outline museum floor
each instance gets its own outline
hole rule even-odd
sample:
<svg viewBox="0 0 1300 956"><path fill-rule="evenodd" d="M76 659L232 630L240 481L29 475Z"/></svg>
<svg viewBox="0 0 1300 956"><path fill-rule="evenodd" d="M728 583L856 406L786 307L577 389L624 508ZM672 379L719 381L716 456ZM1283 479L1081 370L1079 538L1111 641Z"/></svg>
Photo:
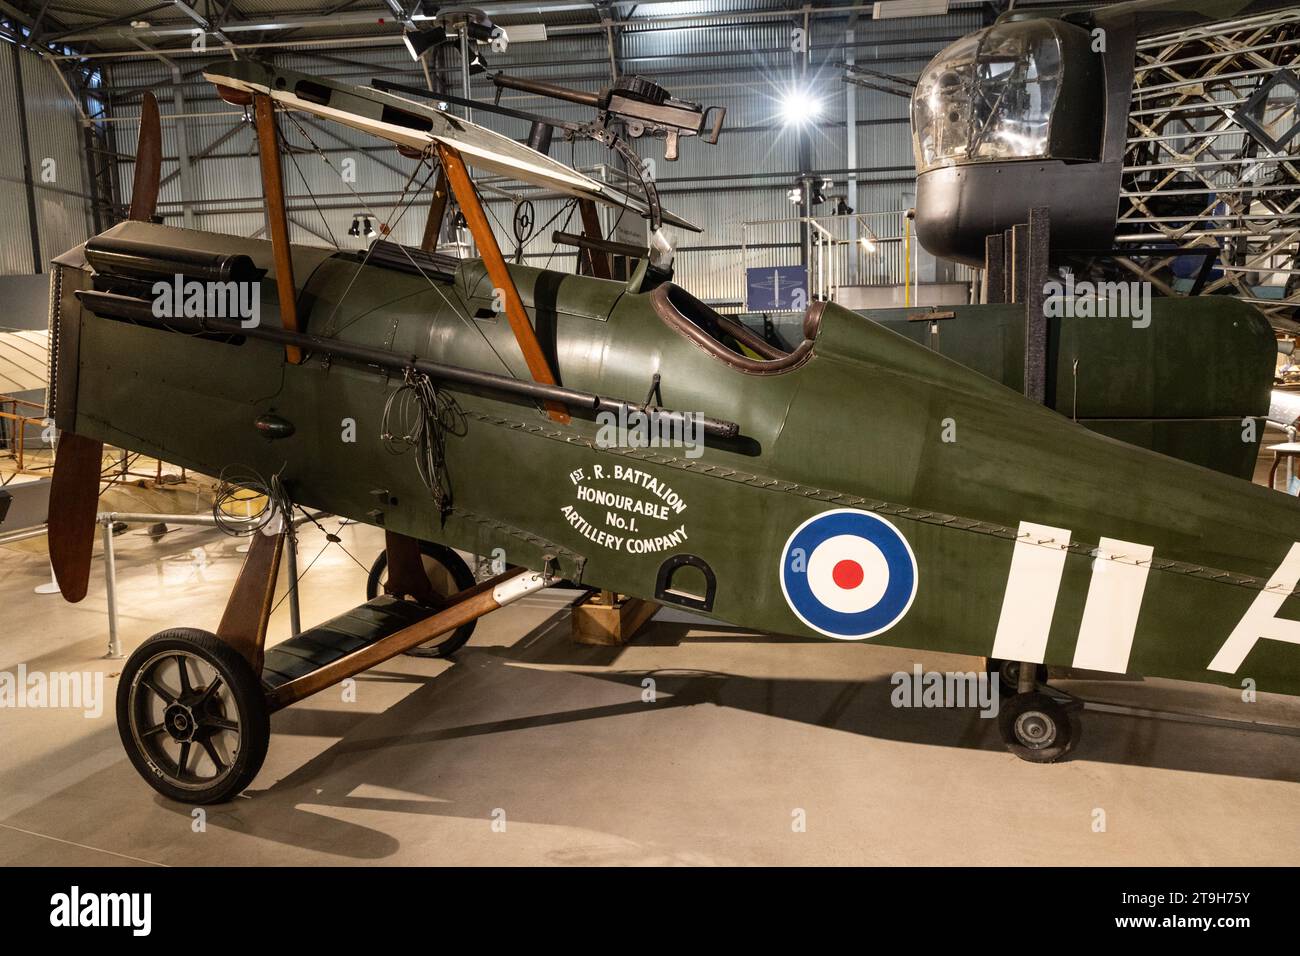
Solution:
<svg viewBox="0 0 1300 956"><path fill-rule="evenodd" d="M912 668L915 652L853 644L804 641L740 632L665 611L626 649L599 649L571 644L566 606L576 592L543 592L486 619L453 664L401 657L359 677L353 703L337 687L275 716L269 758L250 791L236 802L207 810L205 827L145 786L123 756L111 708L120 662L104 660L106 625L102 563L97 557L89 597L76 607L32 591L49 576L43 554L0 548L0 670L103 671L106 705L97 719L72 710L0 709L0 864L851 864L855 863L1294 864L1300 844L1300 700L1265 696L1248 706L1232 691L1192 685L1115 683L1068 685L1089 698L1275 724L1267 732L1130 714L1086 713L1083 740L1068 763L1035 767L1004 752L994 723L969 710L897 710L890 705L890 674ZM117 538L120 616L126 651L159 629L180 623L213 629L241 559L236 540L208 530L178 530L155 543L139 528ZM338 546L322 552L303 582L305 623L319 621L361 600L365 574ZM383 540L376 529L350 527L341 532L346 548L368 565ZM930 654L920 659L926 669L967 670L977 661ZM300 546L304 568L322 548L322 532L308 527ZM273 617L273 641L287 635L287 605ZM641 700L646 676L656 681L657 702Z"/></svg>

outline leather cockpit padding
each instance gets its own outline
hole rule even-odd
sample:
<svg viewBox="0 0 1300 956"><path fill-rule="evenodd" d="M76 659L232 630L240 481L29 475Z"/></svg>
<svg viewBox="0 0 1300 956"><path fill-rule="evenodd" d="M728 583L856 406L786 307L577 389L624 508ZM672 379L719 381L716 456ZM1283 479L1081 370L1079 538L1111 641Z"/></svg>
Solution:
<svg viewBox="0 0 1300 956"><path fill-rule="evenodd" d="M718 321L720 316L676 285L666 282L650 293L652 307L661 320L702 349L724 363L747 374L764 375L780 374L801 366L812 356L813 343L806 339L792 352L773 360L756 360L736 353L724 346L710 331L682 312L675 303L674 299L692 310L701 324L712 326L715 333L730 334ZM819 317L824 303L817 302L809 312L817 308Z"/></svg>

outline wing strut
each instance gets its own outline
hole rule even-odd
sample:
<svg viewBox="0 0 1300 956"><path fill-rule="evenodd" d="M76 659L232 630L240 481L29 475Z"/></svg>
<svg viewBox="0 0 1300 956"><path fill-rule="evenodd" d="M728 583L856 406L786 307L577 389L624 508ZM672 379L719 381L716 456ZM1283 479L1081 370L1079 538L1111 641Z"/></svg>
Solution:
<svg viewBox="0 0 1300 956"><path fill-rule="evenodd" d="M288 227L277 133L274 116L274 103L267 94L253 94L254 109L260 164L269 234L271 239L281 321L284 329L293 332L300 331L296 309L296 287L289 244ZM286 360L291 364L301 364L302 351L297 346L285 345Z"/></svg>
<svg viewBox="0 0 1300 956"><path fill-rule="evenodd" d="M548 385L558 384L528 316L459 151L440 142L436 148L448 181L475 241L490 280L503 297L507 317L533 379L537 382ZM551 420L566 424L571 417L563 404L549 400L544 403Z"/></svg>
<svg viewBox="0 0 1300 956"><path fill-rule="evenodd" d="M433 190L433 198L431 202L420 248L423 251L432 253L437 251L437 246L447 205L448 191L446 169L440 166L437 173Z"/></svg>
<svg viewBox="0 0 1300 956"><path fill-rule="evenodd" d="M595 202L587 197L579 200L584 235L589 239L603 242L604 238L600 225L599 215ZM586 256L591 270L591 274L601 279L610 279L612 275L609 258L603 249L590 248L580 251L580 255Z"/></svg>

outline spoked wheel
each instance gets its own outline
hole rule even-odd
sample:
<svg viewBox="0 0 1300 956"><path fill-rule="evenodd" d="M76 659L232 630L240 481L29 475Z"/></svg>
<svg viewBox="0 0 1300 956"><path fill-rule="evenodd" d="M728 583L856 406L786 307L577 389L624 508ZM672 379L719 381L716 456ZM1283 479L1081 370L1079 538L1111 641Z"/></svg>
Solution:
<svg viewBox="0 0 1300 956"><path fill-rule="evenodd" d="M174 629L158 633L139 647L126 662L118 688L116 706L119 734L130 760L149 785L170 799L193 804L212 804L230 799L252 782L264 761L270 737L269 714L260 680L243 656L212 634L195 629Z"/></svg>
<svg viewBox="0 0 1300 956"><path fill-rule="evenodd" d="M1080 723L1070 712L1046 694L1035 692L1015 696L1001 706L998 717L1000 730L1007 749L1021 759L1031 762L1047 763L1059 760L1072 750L1080 737Z"/></svg>
<svg viewBox="0 0 1300 956"><path fill-rule="evenodd" d="M434 593L443 598L449 598L459 592L475 585L475 578L468 565L455 550L440 544L421 541L420 546L423 566L432 586ZM474 632L476 621L471 621L452 631L439 635L426 643L406 652L409 656L446 658L465 645ZM373 599L382 593L387 579L387 551L381 551L371 569L367 584L367 600Z"/></svg>

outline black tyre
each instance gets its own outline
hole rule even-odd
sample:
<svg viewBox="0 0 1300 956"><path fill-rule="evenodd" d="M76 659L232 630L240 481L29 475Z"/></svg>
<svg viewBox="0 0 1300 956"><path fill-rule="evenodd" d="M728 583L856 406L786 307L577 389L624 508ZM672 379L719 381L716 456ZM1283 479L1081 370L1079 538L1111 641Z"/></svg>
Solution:
<svg viewBox="0 0 1300 956"><path fill-rule="evenodd" d="M458 592L474 586L476 582L472 570L455 550L444 545L421 541L420 545L424 567L435 593L443 597L450 597ZM445 633L422 645L407 652L409 656L446 658L466 644L474 632L476 621L471 621L449 633ZM387 569L387 552L382 550L371 567L367 583L367 600L375 599L382 591Z"/></svg>
<svg viewBox="0 0 1300 956"><path fill-rule="evenodd" d="M1073 749L1080 736L1080 723L1061 705L1045 694L1035 692L1014 696L1001 705L998 717L1000 731L1007 749L1021 759L1037 763L1050 763L1061 759Z"/></svg>
<svg viewBox="0 0 1300 956"><path fill-rule="evenodd" d="M179 627L158 633L136 649L123 667L116 698L118 731L129 759L148 784L169 799L192 804L212 804L230 800L250 784L264 763L270 736L269 712L260 680L243 656L211 633Z"/></svg>
<svg viewBox="0 0 1300 956"><path fill-rule="evenodd" d="M1005 696L1013 696L1019 693L1018 683L1019 679L1020 665L1018 661L988 658L986 668L989 673L998 676L1001 694ZM1045 665L1037 664L1035 668L1036 684L1041 685L1046 684L1048 679L1048 671Z"/></svg>

